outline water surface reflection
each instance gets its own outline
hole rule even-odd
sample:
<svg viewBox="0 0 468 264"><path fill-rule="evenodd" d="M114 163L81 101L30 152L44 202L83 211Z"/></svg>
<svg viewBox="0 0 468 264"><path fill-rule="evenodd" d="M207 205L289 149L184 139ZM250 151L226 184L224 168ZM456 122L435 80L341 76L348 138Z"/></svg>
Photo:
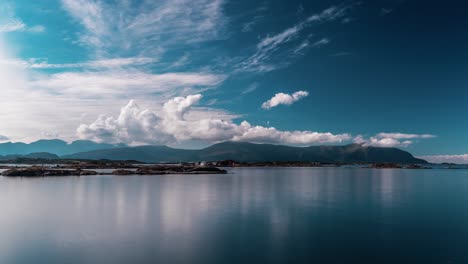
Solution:
<svg viewBox="0 0 468 264"><path fill-rule="evenodd" d="M465 250L468 245L468 229L465 224L468 219L466 208L468 184L468 171L430 170L381 170L342 168L239 168L230 170L233 174L215 175L130 176L126 177L110 176L27 179L0 178L0 202L2 206L0 217L0 263L256 263L308 263L312 261L332 263L372 260L383 263L429 260L439 263L455 260L466 260Z"/></svg>

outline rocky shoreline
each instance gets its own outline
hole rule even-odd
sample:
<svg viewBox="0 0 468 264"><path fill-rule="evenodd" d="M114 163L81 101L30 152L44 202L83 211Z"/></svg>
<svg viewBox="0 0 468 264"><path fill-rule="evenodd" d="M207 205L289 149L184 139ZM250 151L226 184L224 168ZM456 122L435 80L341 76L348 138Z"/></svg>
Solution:
<svg viewBox="0 0 468 264"><path fill-rule="evenodd" d="M64 167L46 167L42 166L20 167L5 168L7 169L1 173L2 176L9 177L52 177L75 176L113 175L121 176L142 175L155 175L178 174L226 174L228 171L214 167L183 166L170 166L152 165L150 166L144 166L133 168L118 168L110 172L100 172L88 169L76 168L76 166Z"/></svg>
<svg viewBox="0 0 468 264"><path fill-rule="evenodd" d="M230 160L211 162L201 162L170 164L146 164L135 161L116 161L102 160L98 161L82 160L56 160L57 163L47 162L41 159L41 163L36 163L37 160L26 160L21 163L17 163L13 165L7 163L3 165L0 163L1 176L10 177L51 177L74 176L113 175L119 176L142 175L192 174L227 174L226 170L219 168L252 167L345 167L375 169L430 169L435 168L458 169L468 169L468 167L449 165L451 166L435 167L424 164L398 164L392 163L352 164L342 163L338 164L313 162L255 162L249 163Z"/></svg>

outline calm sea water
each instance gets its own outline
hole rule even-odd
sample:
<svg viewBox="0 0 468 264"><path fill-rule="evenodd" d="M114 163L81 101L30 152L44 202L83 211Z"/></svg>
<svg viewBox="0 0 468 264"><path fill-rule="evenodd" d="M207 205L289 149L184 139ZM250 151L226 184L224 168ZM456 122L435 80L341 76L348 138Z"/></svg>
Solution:
<svg viewBox="0 0 468 264"><path fill-rule="evenodd" d="M468 170L383 170L340 168L230 168L230 175L112 176L26 179L0 178L0 263L10 264L139 263L403 263L468 263Z"/></svg>

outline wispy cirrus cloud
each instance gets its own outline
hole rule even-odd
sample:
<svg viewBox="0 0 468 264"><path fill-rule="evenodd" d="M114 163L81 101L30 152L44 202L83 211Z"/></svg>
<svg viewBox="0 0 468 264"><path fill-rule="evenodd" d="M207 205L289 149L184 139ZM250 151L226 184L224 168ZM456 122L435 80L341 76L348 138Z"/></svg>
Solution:
<svg viewBox="0 0 468 264"><path fill-rule="evenodd" d="M25 23L20 19L16 17L13 9L11 5L6 2L4 3L0 3L0 34L3 33L13 32L18 31L24 31L27 27Z"/></svg>
<svg viewBox="0 0 468 264"><path fill-rule="evenodd" d="M381 8L380 12L382 16L384 16L389 14L393 12L394 10L390 8Z"/></svg>
<svg viewBox="0 0 468 264"><path fill-rule="evenodd" d="M312 43L307 39L294 49L294 54L304 55L304 50L305 50L308 48L320 48L330 43L332 41L328 38L323 38L321 39L316 41Z"/></svg>
<svg viewBox="0 0 468 264"><path fill-rule="evenodd" d="M292 94L278 93L270 99L265 102L262 104L262 108L268 110L277 106L282 105L290 105L309 95L310 94L306 91L298 91Z"/></svg>
<svg viewBox="0 0 468 264"><path fill-rule="evenodd" d="M202 91L208 87L213 87L221 83L225 77L221 75L206 73L170 73L156 74L148 73L136 70L107 70L109 71L91 72L70 72L58 73L44 76L31 82L31 86L42 89L48 93L60 95L66 95L77 99L84 98L96 98L107 97L116 98L132 96L138 98L167 93L173 94L178 92L183 93Z"/></svg>
<svg viewBox="0 0 468 264"><path fill-rule="evenodd" d="M306 40L304 41L298 46L294 49L294 53L297 54L301 54L301 55L303 54L303 50L304 50L309 47L310 47L310 43L309 40Z"/></svg>
<svg viewBox="0 0 468 264"><path fill-rule="evenodd" d="M265 16L264 12L268 10L267 2L263 2L262 5L253 11L253 18L249 21L245 23L242 24L241 31L245 33L247 32L251 32L256 24L258 24Z"/></svg>
<svg viewBox="0 0 468 264"><path fill-rule="evenodd" d="M338 57L349 56L353 54L349 52L339 52L337 53L332 54L329 56L334 57Z"/></svg>
<svg viewBox="0 0 468 264"><path fill-rule="evenodd" d="M153 63L157 62L157 59L145 57L131 57L129 58L121 58L103 59L84 62L79 63L75 63L55 64L42 61L34 60L27 62L26 61L26 65L34 69L60 69L75 68L96 69L117 68L129 66L139 66Z"/></svg>
<svg viewBox="0 0 468 264"><path fill-rule="evenodd" d="M326 45L330 43L331 42L330 39L326 38L323 38L315 42L310 46L313 47L321 47Z"/></svg>
<svg viewBox="0 0 468 264"><path fill-rule="evenodd" d="M199 42L218 38L221 34L225 20L222 8L223 0L180 0L142 1L138 2L120 1L111 3L97 0L62 0L62 6L69 13L73 20L82 25L83 29L77 35L81 44L94 49L96 59L85 62L58 64L43 62L36 62L30 65L33 69L69 69L71 72L63 72L38 80L34 84L43 87L47 87L55 92L65 91L75 93L82 85L90 88L82 88L84 95L93 96L99 93L121 95L127 92L134 94L134 98L138 99L137 93L141 92L140 97L168 92L172 95L178 92L184 94L197 92L219 85L225 78L225 74L213 74L205 70L194 70L187 72L179 71L189 60L189 55L185 53L175 61L156 64L164 53L194 44Z"/></svg>
<svg viewBox="0 0 468 264"><path fill-rule="evenodd" d="M189 55L186 53L180 57L174 62L170 64L169 69L179 68L184 66L189 63Z"/></svg>
<svg viewBox="0 0 468 264"><path fill-rule="evenodd" d="M235 67L228 66L216 71L200 62L197 67L182 67L198 57L190 48L201 46L201 42L225 38L225 26L229 20L223 13L224 0L145 0L141 1L61 0L61 5L79 29L75 36L88 53L82 59L68 63L54 63L47 59L15 59L11 52L0 49L0 79L9 86L2 88L1 104L7 113L0 115L0 121L8 130L8 135L17 135L23 132L18 128L29 126L36 127L28 134L45 135L69 135L80 122L79 137L104 141L116 141L133 143L176 142L195 140L211 142L226 140L249 141L301 145L344 142L352 139L350 134L338 134L309 131L284 131L272 127L256 126L246 121L239 123L234 122L236 115L212 107L216 104L221 105L223 98L213 98L202 107L197 107L203 91L214 88L223 83L233 68L235 72L268 72L287 65L293 54L303 54L307 49L322 47L330 42L329 38L312 34L306 31L314 25L343 20L355 4L334 6L260 38L253 43L251 53L240 55ZM410 145L415 139L427 137L399 137L395 135L379 135L367 140L369 144L393 146ZM270 109L279 105L289 105L308 95L304 90L293 94L279 94L264 103L264 109ZM18 19L3 25L3 32L43 32L47 29L42 26L31 26ZM145 107L139 108L134 101L127 105L118 114L115 105L124 105L128 98L134 98ZM255 83L240 93L246 94L254 91L259 86ZM256 22L244 25L244 31L251 31ZM100 114L108 114L94 120Z"/></svg>
<svg viewBox="0 0 468 264"><path fill-rule="evenodd" d="M137 2L125 1L73 0L61 0L61 7L70 15L70 22L79 25L80 30L75 32L78 44L87 48L86 61L71 61L67 63L55 63L46 59L17 58L0 38L0 79L9 85L2 88L1 106L8 110L8 114L0 115L0 122L5 123L4 130L16 136L13 140L29 141L38 137L45 131L57 132L65 138L73 137L77 122L100 113L111 113L115 110L114 106L123 104L129 96L138 100L144 105L155 104L172 96L183 96L215 88L227 78L225 73L213 73L208 70L193 69L182 71L182 67L190 58L185 52L179 61L160 62L161 54L209 40L216 39L221 36L226 19L222 12L223 0L213 0L141 1ZM20 19L8 24L2 19L6 17L3 13L0 19L0 26L7 24L1 30L12 32L43 32L47 29L41 25L29 26ZM8 18L16 18L12 8L8 7ZM21 128L26 126L35 128L27 131ZM5 10L0 3L0 13ZM209 113L218 112L208 108Z"/></svg>
<svg viewBox="0 0 468 264"><path fill-rule="evenodd" d="M110 25L106 20L104 12L105 12L102 2L98 1L88 0L61 0L64 7L70 14L75 19L85 27L86 31L85 33L80 33L80 40L84 43L94 46L100 47L104 45L105 38L110 36Z"/></svg>
<svg viewBox="0 0 468 264"><path fill-rule="evenodd" d="M236 70L241 71L268 72L276 69L277 67L268 64L268 61L274 52L283 44L288 42L292 39L296 37L298 33L301 29L300 25L296 25L291 27L276 35L268 36L260 41L257 45L257 50L255 54L249 57L238 65Z"/></svg>
<svg viewBox="0 0 468 264"><path fill-rule="evenodd" d="M42 25L34 25L36 26L29 27L28 30L29 32L36 33L42 33L46 31L46 27Z"/></svg>
<svg viewBox="0 0 468 264"><path fill-rule="evenodd" d="M332 22L345 17L348 11L360 3L355 3L347 5L343 4L330 7L317 14L312 15L279 33L273 35L269 35L262 39L260 41L256 46L256 52L236 66L237 71L256 72L268 72L282 67L288 63L279 64L271 62L271 58L287 44L297 39L301 39L300 35L304 30L308 28L313 24L318 25L327 22ZM331 41L327 38L323 38L311 44L309 43L310 33L306 38L306 40L302 40L302 43L289 51L289 53L298 54L307 47L320 47L329 43Z"/></svg>
<svg viewBox="0 0 468 264"><path fill-rule="evenodd" d="M111 5L102 1L90 0L62 0L63 7L68 11L70 15L84 27L85 31L79 34L80 43L97 48L100 52L105 53L108 48L116 48L127 52L136 48L140 54L159 54L169 45L177 45L217 38L225 22L222 10L223 0L182 0L172 1L168 0L156 1L144 1L137 3L132 3L128 1L120 1Z"/></svg>
<svg viewBox="0 0 468 264"><path fill-rule="evenodd" d="M71 63L54 64L43 60L34 58L27 60L4 60L6 59L0 60L0 64L33 69L80 69L89 70L110 69L130 67L141 66L154 63L158 61L157 59L144 57L130 57L128 58L123 58L101 59L83 62Z"/></svg>
<svg viewBox="0 0 468 264"><path fill-rule="evenodd" d="M28 25L20 18L16 16L14 7L7 1L0 3L0 34L4 33L19 32L42 33L47 29L42 25L33 25L35 26Z"/></svg>
<svg viewBox="0 0 468 264"><path fill-rule="evenodd" d="M27 27L21 20L15 19L13 19L3 24L0 24L0 33L4 33L18 31L24 31Z"/></svg>
<svg viewBox="0 0 468 264"><path fill-rule="evenodd" d="M354 2L356 3L348 4L343 4L332 6L324 10L320 13L318 14L314 14L310 16L306 19L306 22L321 22L334 21L343 18L349 10L356 6L361 4L361 2Z"/></svg>
<svg viewBox="0 0 468 264"><path fill-rule="evenodd" d="M21 20L17 18L13 18L6 21L0 22L0 33L20 32L24 32L41 33L45 31L46 30L44 26L40 25L29 27Z"/></svg>
<svg viewBox="0 0 468 264"><path fill-rule="evenodd" d="M259 86L259 84L257 83L253 83L249 85L246 89L241 92L242 95L248 94L254 92Z"/></svg>

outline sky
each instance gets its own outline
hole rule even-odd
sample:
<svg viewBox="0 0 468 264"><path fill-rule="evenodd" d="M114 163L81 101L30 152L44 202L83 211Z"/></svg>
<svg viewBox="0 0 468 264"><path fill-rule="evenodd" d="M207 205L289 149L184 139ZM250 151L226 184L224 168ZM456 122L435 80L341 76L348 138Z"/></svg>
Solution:
<svg viewBox="0 0 468 264"><path fill-rule="evenodd" d="M151 0L38 0L1 0L0 8L0 141L31 142L35 140L57 138L69 141L80 139L133 145L162 144L177 147L196 148L227 140L300 146L356 143L368 146L398 147L431 161L447 161L468 162L468 106L468 33L468 4L461 1L423 1L407 0L355 1Z"/></svg>

